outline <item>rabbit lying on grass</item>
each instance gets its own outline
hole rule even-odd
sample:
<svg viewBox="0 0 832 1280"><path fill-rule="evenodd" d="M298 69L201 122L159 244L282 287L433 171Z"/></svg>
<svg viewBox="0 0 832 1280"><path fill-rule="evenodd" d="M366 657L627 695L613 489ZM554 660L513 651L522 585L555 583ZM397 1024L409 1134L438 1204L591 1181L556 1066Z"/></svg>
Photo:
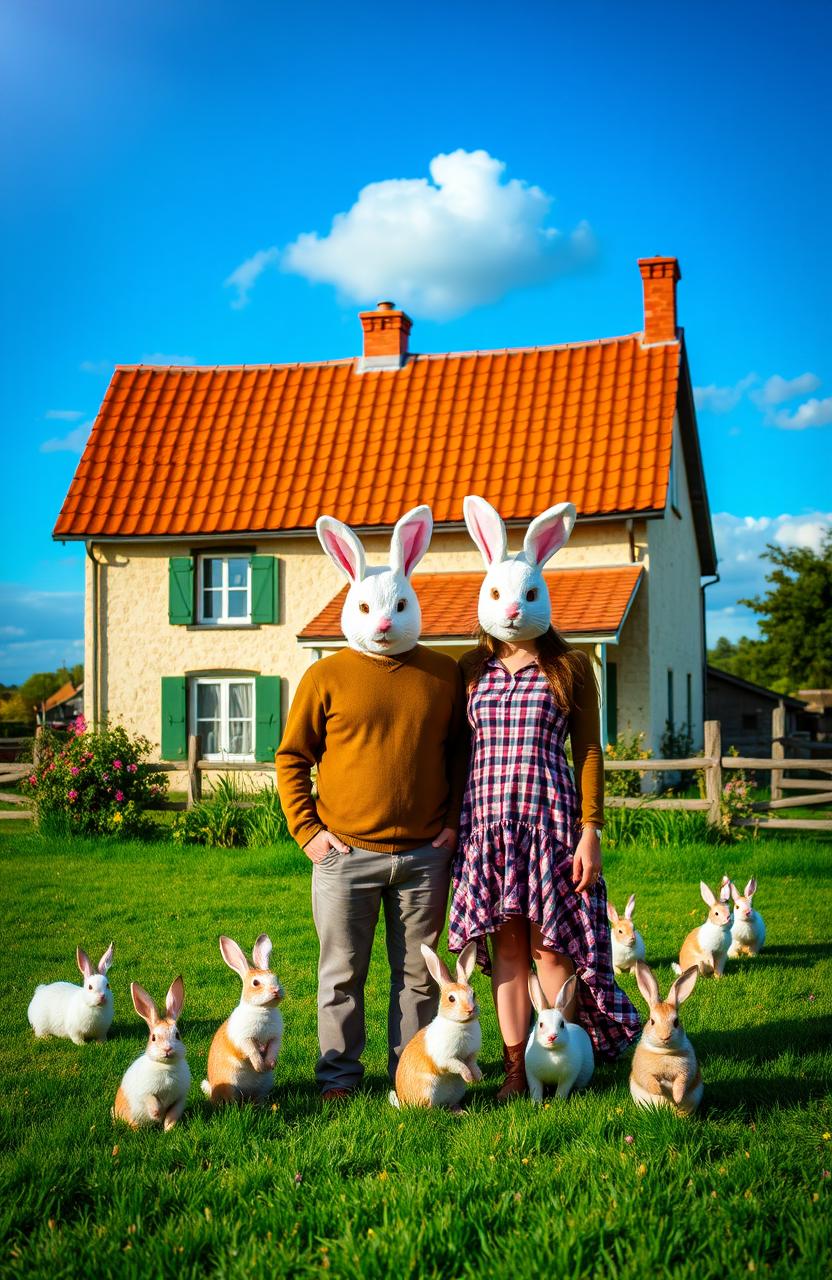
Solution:
<svg viewBox="0 0 832 1280"><path fill-rule="evenodd" d="M95 972L86 952L78 946L76 953L77 965L85 980L81 986L62 981L38 986L28 1008L28 1020L37 1038L52 1036L69 1038L78 1045L92 1040L104 1042L113 1020L114 1011L112 991L106 976L113 960L114 946L112 942L101 958Z"/></svg>

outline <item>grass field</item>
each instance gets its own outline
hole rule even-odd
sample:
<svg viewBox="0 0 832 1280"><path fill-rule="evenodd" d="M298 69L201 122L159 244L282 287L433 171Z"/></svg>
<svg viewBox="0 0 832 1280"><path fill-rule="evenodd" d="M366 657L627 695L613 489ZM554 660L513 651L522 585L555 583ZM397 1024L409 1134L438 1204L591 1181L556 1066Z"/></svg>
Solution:
<svg viewBox="0 0 832 1280"><path fill-rule="evenodd" d="M524 1277L541 1275L639 1277L829 1276L832 1259L832 842L768 837L734 846L607 851L607 881L617 905L637 891L637 919L664 990L682 935L705 914L696 887L701 876L714 885L726 869L739 883L755 872L770 945L759 959L732 964L723 982L701 982L684 1008L684 1021L699 1054L707 1089L701 1115L688 1121L635 1110L628 1095L626 1063L600 1068L586 1094L539 1110L524 1101L499 1110L492 1103L500 1047L487 985L476 977L483 1012L485 1081L472 1092L468 1116L394 1111L386 1101L383 1034L386 979L380 932L369 983L370 1032L365 1090L345 1108L324 1112L314 1089L316 947L309 906L309 866L293 847L225 852L151 844L64 843L4 829L0 834L2 894L2 1071L0 1147L0 1274L28 1276L153 1276ZM198 1090L211 1034L239 997L239 981L220 961L216 936L227 931L248 949L261 929L274 938L276 968L286 988L286 1035L271 1108L213 1113ZM114 1128L108 1112L121 1074L145 1041L130 1001L129 981L136 978L160 999L178 971L186 978L186 1004L181 1023L194 1078L191 1103L180 1126L170 1134ZM115 1021L109 1043L78 1048L65 1041L33 1042L25 1009L36 982L75 977L73 953L79 941L97 956L115 938ZM621 982L644 1008L631 979Z"/></svg>

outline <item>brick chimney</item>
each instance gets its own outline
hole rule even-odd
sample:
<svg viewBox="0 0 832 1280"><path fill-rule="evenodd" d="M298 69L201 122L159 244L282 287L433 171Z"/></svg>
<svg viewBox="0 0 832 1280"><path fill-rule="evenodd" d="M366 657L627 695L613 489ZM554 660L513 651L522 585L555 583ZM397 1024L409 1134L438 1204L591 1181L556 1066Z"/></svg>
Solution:
<svg viewBox="0 0 832 1280"><path fill-rule="evenodd" d="M644 307L644 321L643 344L650 345L677 341L676 284L681 277L678 261L675 257L652 257L638 260L638 265L643 279Z"/></svg>
<svg viewBox="0 0 832 1280"><path fill-rule="evenodd" d="M362 356L358 364L358 372L378 370L396 370L402 368L406 362L408 354L408 340L413 321L404 311L397 309L392 301L379 301L375 310L359 313L364 339Z"/></svg>

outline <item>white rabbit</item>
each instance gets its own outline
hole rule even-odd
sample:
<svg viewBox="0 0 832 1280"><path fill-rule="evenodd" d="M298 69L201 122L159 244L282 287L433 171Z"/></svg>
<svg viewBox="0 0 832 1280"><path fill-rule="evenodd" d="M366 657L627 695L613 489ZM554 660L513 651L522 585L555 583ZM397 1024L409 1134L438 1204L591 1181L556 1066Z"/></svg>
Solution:
<svg viewBox="0 0 832 1280"><path fill-rule="evenodd" d="M635 895L631 895L627 902L623 917L620 917L613 903L609 901L607 909L608 919L612 927L610 933L612 948L613 967L616 973L629 972L637 961L643 961L645 957L645 945L642 935L636 930L632 921L635 905Z"/></svg>
<svg viewBox="0 0 832 1280"><path fill-rule="evenodd" d="M166 1018L161 1018L154 1002L145 990L135 982L130 985L135 1010L147 1023L150 1034L145 1052L129 1066L121 1081L112 1110L113 1118L122 1120L133 1128L161 1123L166 1131L174 1126L184 1112L192 1075L185 1059L185 1049L178 1030L177 1021L184 1003L184 983L180 976L171 984L166 997Z"/></svg>
<svg viewBox="0 0 832 1280"><path fill-rule="evenodd" d="M556 998L554 1009L549 1006L537 975L531 972L528 981L529 993L537 1015L537 1020L530 1034L525 1051L525 1067L530 1096L535 1103L543 1102L543 1084L556 1084L556 1098L567 1098L573 1088L582 1088L588 1083L594 1073L594 1057L590 1037L579 1024L566 1021L563 1010L573 996L577 979L574 974L567 979Z"/></svg>
<svg viewBox="0 0 832 1280"><path fill-rule="evenodd" d="M350 585L342 610L341 621L342 630L351 648L375 656L396 655L414 648L418 641L421 628L421 613L418 599L410 581L411 574L428 549L433 527L432 515L429 507L422 505L405 514L397 523L392 534L389 567L367 567L363 545L353 530L333 517L325 515L318 518L315 526L323 549L332 561L348 578Z"/></svg>
<svg viewBox="0 0 832 1280"><path fill-rule="evenodd" d="M430 1024L416 1033L402 1051L396 1074L395 1089L388 1094L393 1106L409 1105L447 1108L458 1112L468 1084L479 1081L483 1076L476 1060L482 1040L477 1001L469 982L476 960L476 941L471 941L463 950L456 965L456 980L452 979L449 970L431 948L422 943L421 950L429 971L440 987L440 1001L437 1015Z"/></svg>
<svg viewBox="0 0 832 1280"><path fill-rule="evenodd" d="M484 631L502 641L511 643L544 635L551 625L551 604L547 585L542 571L545 564L569 539L576 519L576 508L572 503L563 502L546 510L531 522L525 535L523 551L509 559L507 551L507 534L503 520L494 508L481 497L470 495L464 498L464 514L469 533L481 551L486 567L486 575L480 590L478 608L479 622Z"/></svg>
<svg viewBox="0 0 832 1280"><path fill-rule="evenodd" d="M745 955L752 956L757 955L764 946L766 934L765 924L761 915L752 905L753 897L757 890L757 878L752 878L747 883L742 895L733 883L729 881L735 908L731 933L731 945L728 952L729 957L734 958Z"/></svg>
<svg viewBox="0 0 832 1280"><path fill-rule="evenodd" d="M78 1045L92 1040L104 1042L113 1020L114 1009L112 992L106 975L113 961L114 947L112 942L101 958L95 972L86 952L79 946L76 951L76 961L85 981L80 986L63 981L37 987L28 1008L28 1020L37 1038L51 1036L69 1038Z"/></svg>

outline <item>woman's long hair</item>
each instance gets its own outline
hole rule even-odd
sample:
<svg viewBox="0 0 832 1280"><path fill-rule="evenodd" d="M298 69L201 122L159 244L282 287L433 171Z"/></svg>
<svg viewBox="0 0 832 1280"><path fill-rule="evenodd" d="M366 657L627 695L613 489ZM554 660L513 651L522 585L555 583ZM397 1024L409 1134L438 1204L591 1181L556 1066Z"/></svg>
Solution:
<svg viewBox="0 0 832 1280"><path fill-rule="evenodd" d="M537 639L537 654L538 664L549 680L557 707L566 715L570 714L576 702L576 695L586 679L588 664L585 655L579 650L571 648L565 639L551 624L547 631ZM481 679L489 660L502 657L504 644L479 626L475 632L476 648L465 661L465 671L466 683L469 688Z"/></svg>

